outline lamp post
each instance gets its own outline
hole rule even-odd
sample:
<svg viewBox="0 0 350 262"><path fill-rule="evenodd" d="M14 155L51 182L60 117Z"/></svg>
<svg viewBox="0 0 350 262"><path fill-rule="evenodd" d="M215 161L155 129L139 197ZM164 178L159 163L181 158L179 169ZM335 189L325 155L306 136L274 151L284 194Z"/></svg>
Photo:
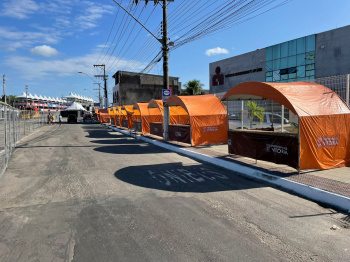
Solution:
<svg viewBox="0 0 350 262"><path fill-rule="evenodd" d="M99 99L100 106L102 106L102 99L100 93L100 84L102 83L97 83L95 80L85 73L83 72L78 72L79 74L83 74L90 78L94 83L94 84L98 84L99 86L99 95L98 99ZM83 89L86 90L88 89Z"/></svg>

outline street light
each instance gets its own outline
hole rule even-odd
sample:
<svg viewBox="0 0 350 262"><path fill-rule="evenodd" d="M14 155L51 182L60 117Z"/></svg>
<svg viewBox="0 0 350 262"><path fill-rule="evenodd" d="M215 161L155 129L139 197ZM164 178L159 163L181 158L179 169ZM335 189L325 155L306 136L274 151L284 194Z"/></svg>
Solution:
<svg viewBox="0 0 350 262"><path fill-rule="evenodd" d="M92 78L87 74L83 72L78 72L79 74L83 74L90 78L94 83L94 84L98 84L99 86L99 98L98 96L99 100L100 106L102 106L102 99L100 93L100 84L102 83L98 83Z"/></svg>
<svg viewBox="0 0 350 262"><path fill-rule="evenodd" d="M77 73L83 74L90 78L92 81L96 83L96 81L90 77L90 76L83 72L79 72Z"/></svg>

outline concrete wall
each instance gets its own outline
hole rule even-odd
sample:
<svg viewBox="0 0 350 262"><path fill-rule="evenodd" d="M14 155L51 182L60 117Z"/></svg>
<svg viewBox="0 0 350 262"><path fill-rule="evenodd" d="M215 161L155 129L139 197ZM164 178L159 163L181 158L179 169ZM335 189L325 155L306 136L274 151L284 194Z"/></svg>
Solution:
<svg viewBox="0 0 350 262"><path fill-rule="evenodd" d="M116 86L119 82L119 91L120 101L122 105L132 105L138 102L148 102L153 99L162 99L163 80L163 76L137 73L122 71L118 71L114 76ZM181 88L181 83L179 82L177 77L169 77L169 86L173 87L173 95L179 95Z"/></svg>
<svg viewBox="0 0 350 262"><path fill-rule="evenodd" d="M258 50L230 58L212 63L209 64L210 80L209 78L210 88L210 94L217 93L226 92L234 86L242 82L251 81L265 81L265 64L266 56L265 49L258 49ZM219 72L223 75L224 83L221 85L213 86L213 78L216 74L216 68L220 66L221 72ZM231 74L249 70L253 70L258 68L262 68L262 72L254 72L237 76L228 76Z"/></svg>
<svg viewBox="0 0 350 262"><path fill-rule="evenodd" d="M346 26L341 28L316 34L316 41L315 64L315 78L346 74L350 73L350 26Z"/></svg>

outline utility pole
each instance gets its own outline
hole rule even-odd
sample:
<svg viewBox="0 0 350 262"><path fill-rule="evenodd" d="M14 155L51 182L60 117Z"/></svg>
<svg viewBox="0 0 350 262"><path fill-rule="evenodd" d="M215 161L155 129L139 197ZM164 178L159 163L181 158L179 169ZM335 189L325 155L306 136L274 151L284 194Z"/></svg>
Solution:
<svg viewBox="0 0 350 262"><path fill-rule="evenodd" d="M100 106L102 105L101 89L100 83L93 83L96 84L99 86L98 90L99 92L99 96L98 94Z"/></svg>
<svg viewBox="0 0 350 262"><path fill-rule="evenodd" d="M162 44L163 58L163 88L168 90L169 86L169 76L168 55L169 49L168 40L168 36L167 15L167 2L174 2L174 0L144 0L146 5L147 5L149 1L153 1L155 5L161 2L162 3L163 13L163 35L162 39L159 39L148 29L120 4L115 0L112 0L116 3L147 31L158 41ZM133 0L134 4L135 2L137 5L140 0Z"/></svg>
<svg viewBox="0 0 350 262"><path fill-rule="evenodd" d="M162 44L163 58L163 89L169 89L169 72L168 57L169 47L168 43L167 8L167 2L174 2L174 0L144 0L146 5L147 5L149 1L153 1L155 5L161 2L162 3L163 13L163 28L162 32L163 36L162 39L159 39L129 12L121 5L115 0L112 0L116 3L146 30L156 39ZM170 119L169 113L169 109L168 107L164 107L164 127L163 125L164 133L164 140L168 141L168 126ZM134 3L139 4L137 3L141 0L133 0Z"/></svg>
<svg viewBox="0 0 350 262"><path fill-rule="evenodd" d="M169 50L168 43L168 35L167 16L167 0L163 0L163 71L164 85L164 89L169 89L169 74L168 55Z"/></svg>
<svg viewBox="0 0 350 262"><path fill-rule="evenodd" d="M6 100L5 87L5 80L6 82L5 77L5 73L3 76L3 89L4 99L5 105L7 103Z"/></svg>
<svg viewBox="0 0 350 262"><path fill-rule="evenodd" d="M107 80L106 76L107 77L105 73L105 65L103 64L99 65L92 65L95 67L99 67L103 68L104 73L103 76L99 75L95 75L95 77L103 77L104 81L104 91L105 99L105 103L104 107L107 108L108 108L108 99L107 84Z"/></svg>

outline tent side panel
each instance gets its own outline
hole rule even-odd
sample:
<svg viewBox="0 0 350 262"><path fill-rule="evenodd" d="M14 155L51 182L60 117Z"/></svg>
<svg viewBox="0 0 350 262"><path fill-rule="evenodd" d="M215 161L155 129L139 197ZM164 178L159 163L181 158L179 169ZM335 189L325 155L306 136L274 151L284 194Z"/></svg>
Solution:
<svg viewBox="0 0 350 262"><path fill-rule="evenodd" d="M142 117L142 133L150 133L149 117L150 116L144 115Z"/></svg>
<svg viewBox="0 0 350 262"><path fill-rule="evenodd" d="M214 144L227 143L228 138L227 133L227 114L220 114L222 115L194 116L191 117L191 130L193 146L203 145L210 144Z"/></svg>
<svg viewBox="0 0 350 262"><path fill-rule="evenodd" d="M100 122L103 123L108 123L109 121L109 114L108 109L101 109L99 110L100 116Z"/></svg>
<svg viewBox="0 0 350 262"><path fill-rule="evenodd" d="M328 169L347 166L350 166L350 114L340 114L336 115L316 116L300 117L300 169Z"/></svg>
<svg viewBox="0 0 350 262"><path fill-rule="evenodd" d="M170 123L171 125L182 124L186 125L190 123L190 121L189 116L187 112L183 107L179 106L171 106L169 109L170 119Z"/></svg>
<svg viewBox="0 0 350 262"><path fill-rule="evenodd" d="M228 133L229 139L228 143L229 153L232 154L244 156L249 157L254 159L266 161L278 164L284 164L292 167L298 169L298 140L296 136L276 136L272 134L264 133L259 133L240 131L229 131Z"/></svg>

